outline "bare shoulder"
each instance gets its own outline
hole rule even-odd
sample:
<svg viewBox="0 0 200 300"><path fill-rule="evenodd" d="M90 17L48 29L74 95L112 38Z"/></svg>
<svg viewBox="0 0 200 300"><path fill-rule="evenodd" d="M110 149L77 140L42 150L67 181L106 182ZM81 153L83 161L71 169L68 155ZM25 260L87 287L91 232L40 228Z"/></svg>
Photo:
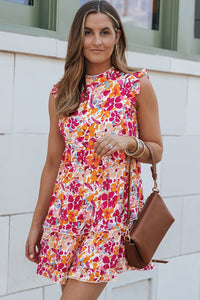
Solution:
<svg viewBox="0 0 200 300"><path fill-rule="evenodd" d="M53 115L56 117L57 116L56 105L56 95L51 92L50 91L49 100L49 112L50 116Z"/></svg>
<svg viewBox="0 0 200 300"><path fill-rule="evenodd" d="M55 104L53 105L55 105L56 99L56 95L52 93L52 90L49 95L49 105Z"/></svg>
<svg viewBox="0 0 200 300"><path fill-rule="evenodd" d="M136 96L137 104L150 102L150 103L155 102L157 102L157 100L155 92L151 82L146 76L142 76L140 79L140 93Z"/></svg>
<svg viewBox="0 0 200 300"><path fill-rule="evenodd" d="M144 92L147 92L154 91L153 88L152 84L150 80L150 79L145 76L142 76L140 79L140 87L141 91L140 89L140 94Z"/></svg>
<svg viewBox="0 0 200 300"><path fill-rule="evenodd" d="M59 124L59 119L58 114L56 108L56 95L51 92L49 96L49 116L50 124L49 137L48 146L47 161L52 164L53 166L55 162L57 167L57 162L60 161L62 153L63 153L65 145L63 137L60 131Z"/></svg>

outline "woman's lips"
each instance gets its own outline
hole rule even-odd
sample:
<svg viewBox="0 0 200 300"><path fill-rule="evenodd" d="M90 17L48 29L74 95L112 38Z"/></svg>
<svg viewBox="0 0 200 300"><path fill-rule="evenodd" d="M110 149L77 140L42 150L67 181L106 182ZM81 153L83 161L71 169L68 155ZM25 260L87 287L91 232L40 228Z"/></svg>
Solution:
<svg viewBox="0 0 200 300"><path fill-rule="evenodd" d="M92 52L102 52L104 50L96 49L91 49Z"/></svg>

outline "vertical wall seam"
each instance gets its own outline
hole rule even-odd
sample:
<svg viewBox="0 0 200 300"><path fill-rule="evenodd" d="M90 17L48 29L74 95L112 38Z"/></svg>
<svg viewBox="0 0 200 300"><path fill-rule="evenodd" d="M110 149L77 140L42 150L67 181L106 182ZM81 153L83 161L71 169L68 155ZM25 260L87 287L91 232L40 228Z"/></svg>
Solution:
<svg viewBox="0 0 200 300"><path fill-rule="evenodd" d="M45 296L45 287L42 287L42 300L46 299L44 298Z"/></svg>
<svg viewBox="0 0 200 300"><path fill-rule="evenodd" d="M180 256L183 255L182 244L183 246L182 238L183 240L183 203L185 198L184 196L181 200L180 198L180 204L181 208L180 206L181 210L180 208L181 214L181 221L180 219L181 224L180 241L180 247L179 245L180 249Z"/></svg>
<svg viewBox="0 0 200 300"><path fill-rule="evenodd" d="M187 75L187 79L186 83L187 81L186 88L186 102L185 117L184 132L185 136L187 133L187 126L188 112L187 114L188 110L189 94L189 85L190 77L191 76Z"/></svg>
<svg viewBox="0 0 200 300"><path fill-rule="evenodd" d="M13 53L14 57L13 72L12 90L12 104L11 119L11 133L15 132L14 131L14 106L15 102L14 104L15 100L15 79L16 63L16 53Z"/></svg>
<svg viewBox="0 0 200 300"><path fill-rule="evenodd" d="M6 294L8 294L9 284L9 275L10 271L9 273L10 261L10 244L11 228L11 216L9 216L9 222L8 226L9 224L8 233L8 252L7 267L7 281Z"/></svg>

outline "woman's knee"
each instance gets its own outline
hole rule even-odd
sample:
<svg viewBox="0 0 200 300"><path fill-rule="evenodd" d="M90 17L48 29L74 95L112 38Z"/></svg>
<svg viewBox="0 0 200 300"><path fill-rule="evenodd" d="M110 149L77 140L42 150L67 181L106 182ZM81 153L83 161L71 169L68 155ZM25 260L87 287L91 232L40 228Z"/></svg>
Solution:
<svg viewBox="0 0 200 300"><path fill-rule="evenodd" d="M77 280L71 279L69 279L63 290L63 292L60 300L97 300L99 296L102 292L104 289L106 285L106 281L105 283L92 283L82 282Z"/></svg>

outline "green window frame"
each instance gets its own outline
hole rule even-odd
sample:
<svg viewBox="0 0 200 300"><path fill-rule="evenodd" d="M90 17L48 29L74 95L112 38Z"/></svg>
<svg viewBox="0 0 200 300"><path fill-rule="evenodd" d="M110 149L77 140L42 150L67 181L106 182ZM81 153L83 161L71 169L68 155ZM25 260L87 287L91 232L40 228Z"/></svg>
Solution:
<svg viewBox="0 0 200 300"><path fill-rule="evenodd" d="M0 30L5 31L26 34L30 35L50 37L62 40L67 40L68 35L71 24L75 13L79 7L79 0L34 0L34 5L32 6L19 4L5 1L6 0L0 0Z"/></svg>
<svg viewBox="0 0 200 300"><path fill-rule="evenodd" d="M176 18L178 11L178 0L160 0L159 26L159 30L152 30L136 27L124 25L127 35L129 48L139 50L143 48L149 50L156 48L172 50L176 50L177 25Z"/></svg>
<svg viewBox="0 0 200 300"><path fill-rule="evenodd" d="M16 24L24 25L32 27L37 27L39 23L39 9L40 9L39 5L39 1L34 1L34 6L24 5L16 3L1 0L0 3L0 22L6 24Z"/></svg>
<svg viewBox="0 0 200 300"><path fill-rule="evenodd" d="M0 30L6 30L15 32L28 33L35 35L39 34L45 36L54 37L62 40L66 40L68 35L70 26L74 15L80 5L80 0L46 0L44 1L34 0L34 6L30 6L7 2L4 0L0 0ZM166 39L162 36L170 36L171 32L168 31L169 26L165 26L165 15L162 11L169 11L169 16L172 21L175 9L174 8L178 0L171 0L165 1L161 0L159 19L159 30L150 30L132 26L125 24L124 25L128 38L128 43L131 49L135 45L140 46L169 49L174 50L171 44L167 44L166 41L171 41L171 38ZM172 23L169 21L168 25Z"/></svg>
<svg viewBox="0 0 200 300"><path fill-rule="evenodd" d="M126 24L124 24L128 42L128 50L140 51L142 52L162 54L169 56L200 60L200 39L194 38L195 6L195 0L190 0L189 5L187 0L160 0L159 30L152 30L136 27ZM34 0L34 6L23 5L0 0L0 30L22 33L32 35L50 37L62 40L67 40L70 27L77 9L80 7L80 0Z"/></svg>
<svg viewBox="0 0 200 300"><path fill-rule="evenodd" d="M179 9L179 20L178 41L178 45L177 49L179 53L181 53L187 57L200 60L200 39L194 37L195 19L195 0L190 0L189 4L188 5L188 0L180 0ZM187 15L186 13L187 10Z"/></svg>

